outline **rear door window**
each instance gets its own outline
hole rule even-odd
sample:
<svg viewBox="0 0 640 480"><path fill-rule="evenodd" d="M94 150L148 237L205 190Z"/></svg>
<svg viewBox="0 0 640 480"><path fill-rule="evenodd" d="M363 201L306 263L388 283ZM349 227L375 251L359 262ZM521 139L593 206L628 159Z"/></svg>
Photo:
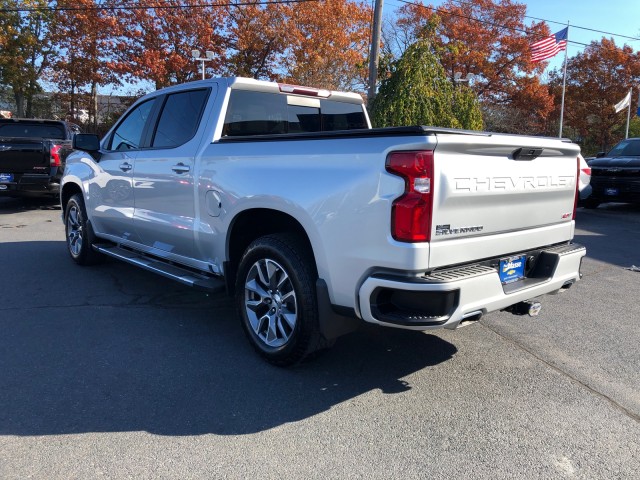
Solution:
<svg viewBox="0 0 640 480"><path fill-rule="evenodd" d="M288 133L286 96L277 94L238 90L232 90L223 129L223 136L244 136L274 134Z"/></svg>
<svg viewBox="0 0 640 480"><path fill-rule="evenodd" d="M154 136L152 143L152 147L157 148L167 148L176 147L185 143L195 136L209 92L208 88L198 90L186 91L168 95L162 110Z"/></svg>

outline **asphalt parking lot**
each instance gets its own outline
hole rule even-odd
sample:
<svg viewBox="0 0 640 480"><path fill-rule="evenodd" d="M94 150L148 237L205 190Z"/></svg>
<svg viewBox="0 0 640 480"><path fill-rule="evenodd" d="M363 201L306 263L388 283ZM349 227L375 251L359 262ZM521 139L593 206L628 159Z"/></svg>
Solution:
<svg viewBox="0 0 640 480"><path fill-rule="evenodd" d="M366 327L339 340L333 349L315 361L293 369L279 369L266 364L252 352L226 296L208 296L114 260L88 269L74 265L66 253L59 207L54 203L0 199L0 479L49 478L442 478L531 478L640 479L640 273L629 269L640 264L640 208L616 203L578 212L576 240L588 247L583 280L566 293L542 298L543 310L536 320L498 312L463 330L418 333Z"/></svg>

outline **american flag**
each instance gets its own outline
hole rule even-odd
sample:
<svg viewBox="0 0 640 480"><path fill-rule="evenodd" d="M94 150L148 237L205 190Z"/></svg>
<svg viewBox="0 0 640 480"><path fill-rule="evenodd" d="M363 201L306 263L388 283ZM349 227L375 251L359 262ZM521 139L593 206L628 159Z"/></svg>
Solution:
<svg viewBox="0 0 640 480"><path fill-rule="evenodd" d="M532 62L538 62L552 57L561 51L566 50L568 33L568 26L562 30L539 41L533 43L530 47L531 48Z"/></svg>

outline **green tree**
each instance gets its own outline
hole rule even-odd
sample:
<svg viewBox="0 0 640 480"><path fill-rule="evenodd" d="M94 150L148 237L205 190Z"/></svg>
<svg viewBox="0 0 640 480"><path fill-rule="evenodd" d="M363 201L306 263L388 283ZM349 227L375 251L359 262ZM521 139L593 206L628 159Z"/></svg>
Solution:
<svg viewBox="0 0 640 480"><path fill-rule="evenodd" d="M633 117L630 121L629 128L629 137L633 137L636 138L640 137L640 117L635 116L637 117Z"/></svg>
<svg viewBox="0 0 640 480"><path fill-rule="evenodd" d="M12 88L16 104L16 113L18 117L32 117L32 105L34 95L41 90L38 82L43 70L47 65L51 53L49 37L48 37L52 15L46 0L0 0L0 78L2 82Z"/></svg>
<svg viewBox="0 0 640 480"><path fill-rule="evenodd" d="M527 25L525 3L511 0L443 0L436 8L420 0L405 3L397 12L397 21L386 26L385 39L388 53L395 54L402 51L417 39L427 38L451 81L459 71L463 77L470 73L475 75L473 88L486 114L484 118L485 127L492 131L516 133L537 133L543 130L547 119L554 108L552 95L538 77L544 70L546 63L531 63L530 44L533 39L540 39L551 33L544 22L537 22Z"/></svg>
<svg viewBox="0 0 640 480"><path fill-rule="evenodd" d="M371 107L372 122L376 127L391 126L424 125L477 130L482 129L482 116L477 98L471 88L453 84L448 78L445 71L426 40L420 40L408 47L396 63L392 65L390 74L383 80Z"/></svg>

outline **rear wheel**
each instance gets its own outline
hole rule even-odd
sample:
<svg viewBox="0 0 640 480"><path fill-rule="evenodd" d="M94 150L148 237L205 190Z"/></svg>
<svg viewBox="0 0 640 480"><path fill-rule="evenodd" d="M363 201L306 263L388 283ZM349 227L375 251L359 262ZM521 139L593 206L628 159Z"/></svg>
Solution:
<svg viewBox="0 0 640 480"><path fill-rule="evenodd" d="M262 236L249 245L240 262L236 286L236 300L243 328L254 349L269 362L279 366L288 366L299 362L315 352L327 347L328 343L320 333L318 322L318 312L315 285L317 276L311 254L305 245L298 237L288 234Z"/></svg>
<svg viewBox="0 0 640 480"><path fill-rule="evenodd" d="M80 265L88 265L97 263L102 260L102 255L92 249L93 239L93 235L88 224L84 200L80 194L75 194L70 198L65 207L65 231L67 248L73 260Z"/></svg>

